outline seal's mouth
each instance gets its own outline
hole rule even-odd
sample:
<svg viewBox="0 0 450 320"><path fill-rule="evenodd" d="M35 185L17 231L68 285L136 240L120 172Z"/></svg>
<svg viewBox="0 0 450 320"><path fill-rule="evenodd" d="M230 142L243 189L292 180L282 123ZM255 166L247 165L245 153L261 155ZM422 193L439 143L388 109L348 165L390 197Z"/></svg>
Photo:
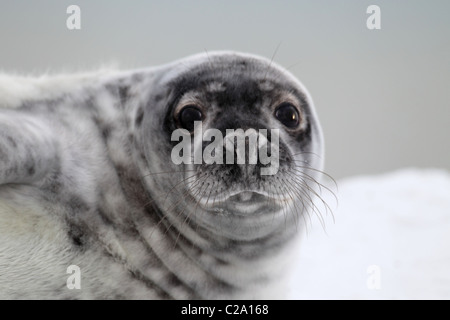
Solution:
<svg viewBox="0 0 450 320"><path fill-rule="evenodd" d="M286 205L291 199L279 194L272 194L262 191L245 190L243 191L236 191L227 193L215 198L213 203L209 198L209 201L205 199L200 199L199 203L204 207L210 209L217 209L235 213L250 214L276 211L281 207Z"/></svg>
<svg viewBox="0 0 450 320"><path fill-rule="evenodd" d="M261 191L252 191L247 190L243 191L237 191L229 194L224 198L224 202L245 203L255 202L278 201L285 201L289 200L282 195L276 194L271 194L267 192Z"/></svg>
<svg viewBox="0 0 450 320"><path fill-rule="evenodd" d="M244 191L242 192L238 192L233 195L227 196L226 201L247 203L250 202L260 201L265 200L266 196L262 194L257 192L248 191Z"/></svg>

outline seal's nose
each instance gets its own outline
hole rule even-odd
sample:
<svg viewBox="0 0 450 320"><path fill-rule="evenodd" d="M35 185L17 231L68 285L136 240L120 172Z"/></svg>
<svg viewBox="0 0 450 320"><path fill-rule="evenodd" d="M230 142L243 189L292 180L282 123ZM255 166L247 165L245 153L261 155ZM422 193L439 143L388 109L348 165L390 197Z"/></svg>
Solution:
<svg viewBox="0 0 450 320"><path fill-rule="evenodd" d="M278 171L278 154L279 146L278 139L275 141L269 141L267 137L267 130L257 130L253 129L247 129L245 132L241 129L231 131L224 137L224 149L226 164L231 164L237 166L242 172L247 174L252 173L253 175L256 169L261 169L262 175L277 173L269 173L268 169L264 168L271 162L271 167L275 160ZM275 136L272 132L272 138ZM278 134L274 134L277 138Z"/></svg>
<svg viewBox="0 0 450 320"><path fill-rule="evenodd" d="M196 122L195 126L194 135L193 152L194 164L216 164L228 166L232 170L239 172L247 176L272 175L278 173L279 161L279 134L278 129L261 129L249 128L244 131L244 129L226 129L224 138L220 129L210 128L203 133L201 122ZM257 175L256 171L260 171Z"/></svg>
<svg viewBox="0 0 450 320"><path fill-rule="evenodd" d="M244 132L242 129L234 130L228 132L224 139L224 151L226 155L226 163L231 164L235 163L239 165L252 164L257 164L258 154L259 134L254 128L248 129ZM261 141L268 141L264 136Z"/></svg>

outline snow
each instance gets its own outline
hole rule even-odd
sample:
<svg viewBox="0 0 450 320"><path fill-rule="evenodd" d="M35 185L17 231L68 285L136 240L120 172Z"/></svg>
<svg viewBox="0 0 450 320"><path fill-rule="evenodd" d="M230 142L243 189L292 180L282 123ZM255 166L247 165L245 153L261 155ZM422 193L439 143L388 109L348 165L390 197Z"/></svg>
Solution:
<svg viewBox="0 0 450 320"><path fill-rule="evenodd" d="M308 227L308 234L303 237L301 249L295 270L295 278L292 282L292 297L296 299L450 299L450 173L444 170L432 169L405 169L391 173L377 176L359 176L338 181L337 202L329 194L324 196L333 208L334 223L331 214L326 215L324 228L316 217Z"/></svg>

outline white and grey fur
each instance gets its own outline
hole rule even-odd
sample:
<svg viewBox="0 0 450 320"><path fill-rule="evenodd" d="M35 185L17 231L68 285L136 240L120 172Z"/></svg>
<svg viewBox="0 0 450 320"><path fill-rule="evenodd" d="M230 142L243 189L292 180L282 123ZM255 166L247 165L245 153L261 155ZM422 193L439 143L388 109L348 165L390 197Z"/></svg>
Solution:
<svg viewBox="0 0 450 320"><path fill-rule="evenodd" d="M316 208L314 203L323 156L322 134L311 98L304 87L289 73L269 60L252 55L229 52L217 52L192 56L161 67L124 72L105 72L91 75L34 79L0 76L0 298L63 299L199 299L284 298L286 277L290 259L297 254L298 237L305 217ZM193 171L188 171L185 166L173 164L170 157L172 147L171 132L177 128L173 114L179 102L192 98L203 106L206 116L204 127L217 129L280 128L280 171L274 176L260 176L244 165L197 165ZM303 123L301 130L288 130L273 117L273 107L287 99L298 105ZM68 290L66 269L71 265L78 265L81 271L81 289Z"/></svg>

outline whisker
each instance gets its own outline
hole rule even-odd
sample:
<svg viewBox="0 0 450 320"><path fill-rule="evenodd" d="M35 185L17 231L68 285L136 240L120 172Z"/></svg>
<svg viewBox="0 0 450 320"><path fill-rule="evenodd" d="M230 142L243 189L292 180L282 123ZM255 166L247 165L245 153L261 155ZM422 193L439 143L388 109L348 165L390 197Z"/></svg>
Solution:
<svg viewBox="0 0 450 320"><path fill-rule="evenodd" d="M178 187L181 183L184 183L186 187L186 183L190 183L188 182L192 177L196 177L197 175L198 174L194 174L190 176L186 178L185 178L172 187L167 193L163 203L163 207L165 205L165 201L167 200L169 193L171 193L173 189ZM199 179L204 178L201 176L199 176L196 178ZM197 181L199 180L195 180Z"/></svg>
<svg viewBox="0 0 450 320"><path fill-rule="evenodd" d="M198 199L194 212L194 216L198 215L197 214L196 212L198 204L199 204L200 200L207 191L209 186L210 186L210 183L208 182L206 187L203 193ZM210 190L205 206L206 207L209 200L210 194L211 196L211 190ZM196 233L198 233L198 229L200 224L198 223L200 222L196 222ZM194 242L192 242L192 248L190 249L194 249ZM201 214L202 214L206 213L204 211L202 212L201 210ZM201 219L196 219L199 220Z"/></svg>
<svg viewBox="0 0 450 320"><path fill-rule="evenodd" d="M275 49L273 54L272 55L271 59L266 69L266 71L265 75L263 79L266 80L268 72L269 72L271 66L278 51L279 47L280 47L282 42L280 41Z"/></svg>
<svg viewBox="0 0 450 320"><path fill-rule="evenodd" d="M301 213L304 211L305 207L305 205L303 197L297 197L299 196L295 193L296 186L292 184L289 177L285 177L286 178L283 178L284 183L285 181L286 187L288 183L290 188L286 188L290 195L292 195L293 192L295 196L296 194L297 196L296 198L294 195L294 200L294 204L299 213ZM301 202L301 210L297 205L297 201L295 201L296 200L297 200ZM309 213L310 212L307 212L309 219L311 219Z"/></svg>
<svg viewBox="0 0 450 320"><path fill-rule="evenodd" d="M274 205L275 201L276 200L271 197L269 197L269 200L268 200L271 205ZM276 214L276 212L274 212L272 216L272 222L273 224ZM269 182L269 187L274 187L272 183L271 185ZM276 193L276 188L274 193L273 191L273 195L277 194ZM285 206L283 204L283 210L285 210Z"/></svg>
<svg viewBox="0 0 450 320"><path fill-rule="evenodd" d="M319 182L315 179L309 175L307 174L302 170L300 170L296 168L292 168L292 170L297 172L302 175L302 177L307 179L315 183L319 188L320 193L322 193L322 188L326 190L333 196L335 200L337 205L339 203L337 195L330 188ZM315 194L321 199L322 199L316 192ZM330 207L330 211L332 211L331 209Z"/></svg>
<svg viewBox="0 0 450 320"><path fill-rule="evenodd" d="M164 205L166 200L168 196L173 190L175 188L180 184L187 181L189 179L196 176L196 174L193 175L183 179L179 182L166 193L165 199L163 205ZM156 198L144 204L144 208L153 203L157 200Z"/></svg>
<svg viewBox="0 0 450 320"><path fill-rule="evenodd" d="M166 209L168 213L178 206L178 204L185 200L185 196L188 195L191 189L189 188L188 188L182 192L179 196L179 198L177 201L167 208ZM176 221L171 222L168 216L163 216L156 226L157 227L166 220L170 225L166 227L164 234L168 234L167 233ZM195 188L195 187L201 180L200 178L196 179L191 186L191 187ZM181 212L174 216L173 218L174 220L178 219L178 217L183 213ZM192 177L193 176L190 177L184 180L184 181Z"/></svg>
<svg viewBox="0 0 450 320"><path fill-rule="evenodd" d="M321 170L308 166L303 166L296 164L296 167L299 168L305 169L320 173L321 174L328 178L332 181L338 191L338 186L337 182L332 176ZM299 160L293 159L290 161L296 162L301 161L299 162L304 162Z"/></svg>
<svg viewBox="0 0 450 320"><path fill-rule="evenodd" d="M194 217L197 209L197 208L200 202L200 200L204 193L204 190L202 194L202 190L201 192L204 182L203 180L201 185L199 189L196 192L192 193L193 196L198 198L193 213L192 211L188 213L182 223L181 227L180 227L178 235L176 239L174 248L175 248L181 234L182 230L182 229L187 223L187 221L191 219L191 215L194 214Z"/></svg>
<svg viewBox="0 0 450 320"><path fill-rule="evenodd" d="M317 192L303 179L305 177L294 176L293 179L294 180L298 182L302 185L303 185L318 198L322 201L325 207L326 211L327 213L329 209L332 214L332 211L330 207L329 206ZM320 189L320 183L316 182L316 183L319 187Z"/></svg>
<svg viewBox="0 0 450 320"><path fill-rule="evenodd" d="M322 227L325 227L322 223L322 217L318 208L315 204L312 199L303 188L300 188L296 186L293 186L291 190L297 195L300 200L301 198L302 205L304 209L302 212L307 214L310 222L310 225L312 225L312 220L308 210L305 205L305 201L304 203L303 199L309 200L306 203L307 205L313 213L315 213L321 223Z"/></svg>
<svg viewBox="0 0 450 320"><path fill-rule="evenodd" d="M187 215L185 219L184 219L178 229L174 224L175 222L171 224L171 228L172 226L179 231L175 241L174 246L174 248L176 248L183 226L187 223L188 215ZM187 207L186 205L181 211L177 213L174 219L176 220L182 216L185 211ZM191 195L196 196L199 191L200 190L194 191L196 192L191 193ZM189 192L191 191L189 190L185 190Z"/></svg>
<svg viewBox="0 0 450 320"><path fill-rule="evenodd" d="M287 205L290 206L291 210L290 211L293 216L296 229L297 232L298 230L298 215L296 214L295 201L291 194L286 186L285 181L282 177L281 181L283 188L288 195L291 200ZM292 207L291 203L295 204L294 205L294 207ZM279 178L278 181L280 181Z"/></svg>
<svg viewBox="0 0 450 320"><path fill-rule="evenodd" d="M312 192L323 204L327 214L330 209L330 213L333 218L333 222L334 220L334 216L331 209L328 204L324 201L322 197L315 192L315 190L308 185L304 180L296 176L292 177L294 178L291 177L292 181L294 181L298 182L301 186L305 187L308 191ZM308 203L310 203L314 206L313 211L315 212L319 219L324 229L325 227L325 221L319 209L313 200L308 193L301 188L301 191L303 195L307 197L309 201Z"/></svg>
<svg viewBox="0 0 450 320"><path fill-rule="evenodd" d="M285 229L287 229L287 212L285 211L283 211L285 220ZM281 186L282 185L278 184L278 188L280 189L280 194L284 193L283 192L282 188L281 190ZM279 177L277 177L276 178L279 182Z"/></svg>
<svg viewBox="0 0 450 320"><path fill-rule="evenodd" d="M291 178L292 177L286 177L286 182L290 185L292 192L297 195L298 199L302 202L302 205L303 209L306 209L304 199L305 198L309 201L307 202L312 211L315 212L314 203L312 199L302 188L303 184L300 184L300 188L297 184L293 184L290 182L293 182ZM306 212L310 221L310 224L312 224L312 220L307 209Z"/></svg>

